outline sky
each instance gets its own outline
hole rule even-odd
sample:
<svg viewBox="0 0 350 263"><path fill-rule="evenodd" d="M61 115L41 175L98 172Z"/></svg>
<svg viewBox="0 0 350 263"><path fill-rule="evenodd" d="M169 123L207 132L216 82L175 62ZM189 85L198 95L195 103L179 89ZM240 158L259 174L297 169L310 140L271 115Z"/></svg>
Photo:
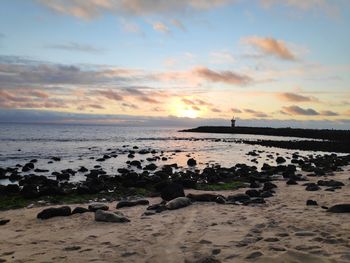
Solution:
<svg viewBox="0 0 350 263"><path fill-rule="evenodd" d="M344 0L128 0L2 0L0 11L0 122L28 122L107 123L125 125L192 125L227 124L234 115L238 125L327 128L350 129L350 1Z"/></svg>

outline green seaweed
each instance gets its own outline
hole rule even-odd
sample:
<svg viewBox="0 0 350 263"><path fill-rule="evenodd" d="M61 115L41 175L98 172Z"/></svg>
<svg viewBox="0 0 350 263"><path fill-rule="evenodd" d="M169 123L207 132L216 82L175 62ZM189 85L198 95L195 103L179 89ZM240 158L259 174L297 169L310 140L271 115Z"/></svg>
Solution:
<svg viewBox="0 0 350 263"><path fill-rule="evenodd" d="M196 188L197 190L212 191L232 190L235 190L246 186L247 185L243 182L239 181L233 181L233 182L214 184L197 184Z"/></svg>

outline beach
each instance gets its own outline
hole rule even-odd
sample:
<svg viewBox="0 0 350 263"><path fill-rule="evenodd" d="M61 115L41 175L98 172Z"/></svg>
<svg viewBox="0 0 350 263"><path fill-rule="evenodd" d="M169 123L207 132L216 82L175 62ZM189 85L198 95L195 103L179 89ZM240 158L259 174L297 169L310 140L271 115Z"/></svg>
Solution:
<svg viewBox="0 0 350 263"><path fill-rule="evenodd" d="M130 219L129 223L118 224L99 222L95 222L93 213L76 214L69 217L58 217L45 220L36 219L36 215L43 207L18 209L0 212L1 218L10 218L11 222L1 228L0 246L1 250L0 258L5 262L192 262L209 257L219 261L202 261L206 262L345 262L350 262L350 227L349 214L339 214L329 213L320 206L330 206L350 199L349 176L350 167L346 167L345 172L340 172L330 178L344 182L346 186L335 192L322 191L306 192L301 185L287 186L284 181L276 181L278 186L275 196L267 200L266 204L249 206L235 205L222 205L214 203L197 202L187 207L150 216L143 216L146 206L139 206L118 209ZM307 199L317 200L319 206L306 206ZM236 191L219 191L224 196L247 190L241 189ZM111 211L115 211L116 202L107 203ZM151 204L158 203L161 198L149 198ZM77 204L70 207L85 206L86 204ZM195 193L199 191L189 190L187 192Z"/></svg>

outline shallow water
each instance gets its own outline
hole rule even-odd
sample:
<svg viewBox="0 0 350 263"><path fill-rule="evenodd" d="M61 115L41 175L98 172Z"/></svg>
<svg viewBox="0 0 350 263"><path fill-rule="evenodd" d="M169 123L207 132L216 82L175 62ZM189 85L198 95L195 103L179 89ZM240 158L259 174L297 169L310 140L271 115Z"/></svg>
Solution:
<svg viewBox="0 0 350 263"><path fill-rule="evenodd" d="M200 169L208 165L217 163L226 167L231 167L238 163L244 163L261 167L264 162L275 165L275 157L279 154L288 159L294 151L239 143L240 139L250 140L263 139L288 140L301 140L299 138L232 134L211 134L178 132L182 127L171 128L157 127L122 127L102 125L59 125L45 124L41 125L35 124L0 124L0 167L12 167L18 164L23 165L31 159L39 159L34 167L51 171L42 175L50 176L51 172L69 168L78 169L81 165L91 170L94 165L100 164L107 173L116 174L118 168L127 167L126 161L131 159L121 152L127 150L132 150L135 145L140 149L155 149L158 153L154 155L150 154L144 155L136 154L134 160L144 160L143 164L147 164L146 158L154 156L160 156L160 152L163 151L162 157L168 157L166 161L155 161L157 165L176 163L180 166L187 167L187 161L189 157L195 158L199 164L195 167ZM102 163L94 160L115 150L118 157L109 159ZM246 154L253 150L263 151L258 158ZM48 163L51 156L58 156L63 159L59 162ZM81 174L77 174L73 180L78 181L86 178ZM317 154L316 152L307 152L299 151L302 155ZM273 153L274 159L266 156ZM8 181L0 181L0 183L8 183Z"/></svg>

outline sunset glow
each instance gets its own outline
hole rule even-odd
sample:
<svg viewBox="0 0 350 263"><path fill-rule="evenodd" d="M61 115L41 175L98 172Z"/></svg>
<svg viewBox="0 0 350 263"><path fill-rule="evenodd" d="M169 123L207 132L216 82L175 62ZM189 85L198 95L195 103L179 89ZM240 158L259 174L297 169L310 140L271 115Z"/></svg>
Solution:
<svg viewBox="0 0 350 263"><path fill-rule="evenodd" d="M112 119L128 118L133 122L135 117L167 119L172 122L172 117L199 118L224 123L234 115L238 118L250 122L270 123L278 121L291 125L310 125L326 127L349 127L350 71L349 47L350 5L347 1L338 0L292 1L288 0L274 1L259 0L247 1L206 1L160 1L76 0L20 1L4 0L0 12L0 108L3 109L0 121L48 121L53 118L66 119L93 119L107 115ZM25 15L18 11L26 9Z"/></svg>

